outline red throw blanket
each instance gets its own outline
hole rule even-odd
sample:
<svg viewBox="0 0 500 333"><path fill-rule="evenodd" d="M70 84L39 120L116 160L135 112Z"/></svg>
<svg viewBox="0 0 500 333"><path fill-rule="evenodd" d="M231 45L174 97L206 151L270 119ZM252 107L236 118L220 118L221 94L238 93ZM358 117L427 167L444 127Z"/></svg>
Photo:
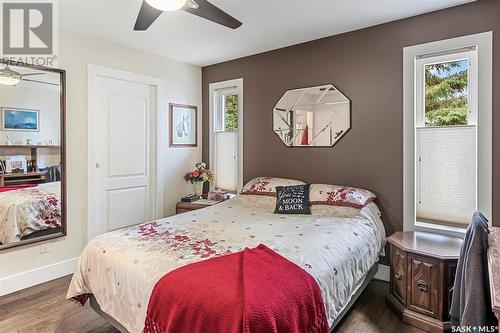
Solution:
<svg viewBox="0 0 500 333"><path fill-rule="evenodd" d="M261 244L255 248L187 265L165 275L156 284L151 295L148 307L144 333L179 333L183 332L196 333L271 333L275 332L298 333L321 333L328 332L328 325L322 296L319 287L313 277L298 266Z"/></svg>
<svg viewBox="0 0 500 333"><path fill-rule="evenodd" d="M23 185L18 185L8 186L0 187L0 193L9 191L18 190L20 189L34 187L38 185L34 184L21 184Z"/></svg>

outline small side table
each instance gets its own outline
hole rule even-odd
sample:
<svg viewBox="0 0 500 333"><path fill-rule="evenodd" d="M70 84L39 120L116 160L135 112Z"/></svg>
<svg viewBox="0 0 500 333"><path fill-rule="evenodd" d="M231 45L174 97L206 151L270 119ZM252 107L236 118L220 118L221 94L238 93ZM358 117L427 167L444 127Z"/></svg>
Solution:
<svg viewBox="0 0 500 333"><path fill-rule="evenodd" d="M456 270L461 247L463 242L461 239L432 233L420 232L397 232L388 238L390 246L390 292L387 296L387 303L401 318L406 323L429 332L447 332L451 331L449 312Z"/></svg>
<svg viewBox="0 0 500 333"><path fill-rule="evenodd" d="M179 201L176 205L176 214L180 214L182 213L205 208L216 204L220 202L213 202L215 201L209 202L204 199L200 199L203 203L198 202L200 201L189 202L185 202Z"/></svg>

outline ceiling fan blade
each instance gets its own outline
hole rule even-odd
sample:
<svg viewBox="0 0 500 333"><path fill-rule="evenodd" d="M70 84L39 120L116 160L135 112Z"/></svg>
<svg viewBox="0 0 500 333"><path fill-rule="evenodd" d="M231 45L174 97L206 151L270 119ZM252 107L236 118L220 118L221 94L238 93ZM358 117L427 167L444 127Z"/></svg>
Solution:
<svg viewBox="0 0 500 333"><path fill-rule="evenodd" d="M47 82L35 80L29 79L24 79L24 78L21 80L26 81L38 83L50 85L55 86L59 86L59 84Z"/></svg>
<svg viewBox="0 0 500 333"><path fill-rule="evenodd" d="M243 24L233 17L217 7L206 0L193 0L198 6L198 8L194 8L197 6L186 6L182 9L187 12L222 25L234 29L239 27Z"/></svg>
<svg viewBox="0 0 500 333"><path fill-rule="evenodd" d="M150 26L150 25L164 12L153 7L148 4L143 0L134 28L135 31L142 31L147 30Z"/></svg>

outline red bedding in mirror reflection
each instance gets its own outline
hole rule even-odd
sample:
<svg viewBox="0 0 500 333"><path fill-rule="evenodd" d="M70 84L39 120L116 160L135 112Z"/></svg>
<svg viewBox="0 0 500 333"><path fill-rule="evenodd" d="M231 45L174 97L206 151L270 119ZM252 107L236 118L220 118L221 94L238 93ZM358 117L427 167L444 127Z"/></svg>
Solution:
<svg viewBox="0 0 500 333"><path fill-rule="evenodd" d="M21 185L16 185L0 187L0 193L5 192L16 190L33 187L37 186L37 184L19 184Z"/></svg>

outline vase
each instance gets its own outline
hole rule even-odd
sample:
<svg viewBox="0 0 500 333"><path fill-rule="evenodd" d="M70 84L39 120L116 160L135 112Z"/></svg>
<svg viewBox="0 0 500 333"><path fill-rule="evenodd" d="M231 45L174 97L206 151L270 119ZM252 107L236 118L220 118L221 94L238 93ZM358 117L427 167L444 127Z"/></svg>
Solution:
<svg viewBox="0 0 500 333"><path fill-rule="evenodd" d="M204 182L196 182L192 184L194 192L196 196L201 197L202 195L203 190L203 186Z"/></svg>

